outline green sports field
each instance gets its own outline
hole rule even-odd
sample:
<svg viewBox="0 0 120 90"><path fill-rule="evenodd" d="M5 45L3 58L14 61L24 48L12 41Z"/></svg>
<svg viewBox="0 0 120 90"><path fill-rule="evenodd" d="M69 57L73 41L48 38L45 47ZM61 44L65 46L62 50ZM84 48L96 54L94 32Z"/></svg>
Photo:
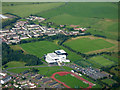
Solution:
<svg viewBox="0 0 120 90"><path fill-rule="evenodd" d="M90 38L81 38L79 39L73 40L65 42L64 45L65 45L73 49L74 50L84 53L97 50L108 48L114 46L114 44L108 42L102 39L95 39L91 40Z"/></svg>
<svg viewBox="0 0 120 90"><path fill-rule="evenodd" d="M110 60L105 58L101 56L98 56L90 58L91 61L97 63L95 64L99 64L101 66L110 66L116 63L112 61L110 61Z"/></svg>
<svg viewBox="0 0 120 90"><path fill-rule="evenodd" d="M48 41L38 41L40 42L36 42L23 44L20 45L24 50L30 54L36 55L36 56L40 58L41 57L45 54L53 52L55 52L53 51L59 49L59 47L53 43Z"/></svg>
<svg viewBox="0 0 120 90"><path fill-rule="evenodd" d="M88 84L87 84L73 76L70 75L72 74L68 74L63 76L58 75L54 75L56 76L54 77L62 82L64 82L64 83L72 88L82 88L80 87L85 88L86 88L90 85Z"/></svg>

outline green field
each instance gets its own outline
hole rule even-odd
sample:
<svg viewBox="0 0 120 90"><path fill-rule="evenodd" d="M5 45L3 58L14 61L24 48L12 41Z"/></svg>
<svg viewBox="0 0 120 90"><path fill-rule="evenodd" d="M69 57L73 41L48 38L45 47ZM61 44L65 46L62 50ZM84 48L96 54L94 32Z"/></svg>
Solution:
<svg viewBox="0 0 120 90"><path fill-rule="evenodd" d="M80 80L73 76L70 75L72 74L68 74L63 76L58 75L54 75L56 76L54 77L62 82L64 82L64 83L72 88L82 88L80 87L85 88L89 86L90 85L85 83L81 80Z"/></svg>
<svg viewBox="0 0 120 90"><path fill-rule="evenodd" d="M118 16L118 3L110 3L106 2L108 3L103 2L102 4L102 2L96 3L98 2L94 3L82 2L83 3L79 2L80 3L76 2L72 3L74 2L69 3L71 2L68 3L62 7L56 8L57 9L47 11L43 13L37 14L43 16L47 18L51 18L46 21L51 22L53 22L57 24L65 24L69 25L72 24L76 25L80 25L80 27L90 27L88 26L92 27L86 32L89 32L93 34L96 34L103 35L109 38L116 39L118 38L118 20L117 22Z"/></svg>
<svg viewBox="0 0 120 90"><path fill-rule="evenodd" d="M115 83L115 81L110 79L106 79L102 80L103 82L109 85L111 85Z"/></svg>
<svg viewBox="0 0 120 90"><path fill-rule="evenodd" d="M23 50L27 53L32 54L40 58L45 54L54 52L54 50L61 49L65 50L68 54L68 58L72 61L82 60L83 58L79 55L78 55L75 53L70 51L62 46L59 46L55 43L47 41L38 41L40 42L35 42L31 43L21 44L20 47L15 45L13 46L11 46L14 50L14 46L17 50L20 49L21 46Z"/></svg>
<svg viewBox="0 0 120 90"><path fill-rule="evenodd" d="M30 54L36 55L36 56L40 58L41 57L45 54L55 52L53 51L59 49L59 47L55 44L51 42L47 41L38 41L40 42L36 42L23 44L20 45L24 50Z"/></svg>
<svg viewBox="0 0 120 90"><path fill-rule="evenodd" d="M21 3L16 4L18 3L3 3L2 11L3 15L5 13L11 13L17 15L21 17L25 17L31 15L31 14L35 14L49 10L53 8L55 8L64 4L65 3L42 3L38 4L26 3L24 2L23 4ZM10 5L13 4L15 5Z"/></svg>
<svg viewBox="0 0 120 90"><path fill-rule="evenodd" d="M90 38L82 38L78 39L70 41L65 42L64 45L65 45L73 49L74 50L78 51L82 53L84 53L97 50L108 48L114 46L114 44L108 42L102 39L95 39L91 40Z"/></svg>
<svg viewBox="0 0 120 90"><path fill-rule="evenodd" d="M50 67L33 67L39 70L39 72L37 73L48 76L49 78L53 73L62 71L66 71L66 70L69 71L71 70L71 68L64 66L63 67L63 68L62 68L58 66L54 66ZM20 73L26 70L29 70L31 68L27 67L25 68L19 68L7 70L14 73ZM66 69L64 70L62 69Z"/></svg>
<svg viewBox="0 0 120 90"><path fill-rule="evenodd" d="M6 64L5 65L9 66L7 68L17 67L21 67L25 66L25 63L24 62L12 61L10 62L9 62Z"/></svg>
<svg viewBox="0 0 120 90"><path fill-rule="evenodd" d="M90 58L91 61L97 63L95 64L99 64L101 66L110 66L116 63L114 63L114 62L107 59L101 56L98 56Z"/></svg>

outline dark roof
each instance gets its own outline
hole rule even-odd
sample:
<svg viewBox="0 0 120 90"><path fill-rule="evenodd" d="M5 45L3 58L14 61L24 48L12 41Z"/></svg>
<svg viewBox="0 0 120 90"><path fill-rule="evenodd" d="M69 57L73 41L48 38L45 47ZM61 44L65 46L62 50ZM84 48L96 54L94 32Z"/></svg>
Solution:
<svg viewBox="0 0 120 90"><path fill-rule="evenodd" d="M50 86L57 84L59 82L53 82L51 83L47 84Z"/></svg>

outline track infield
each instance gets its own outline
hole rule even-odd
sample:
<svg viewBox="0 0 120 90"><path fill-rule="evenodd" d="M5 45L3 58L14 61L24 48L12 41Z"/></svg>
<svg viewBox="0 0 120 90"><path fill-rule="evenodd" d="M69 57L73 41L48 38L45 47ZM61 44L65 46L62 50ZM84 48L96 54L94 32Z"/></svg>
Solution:
<svg viewBox="0 0 120 90"><path fill-rule="evenodd" d="M55 78L56 73L57 74L61 76L63 76L69 74L73 75L73 76L87 84L88 84L90 85L86 88L92 88L92 87L94 84L90 82L79 76L71 72L58 72L54 73L51 77L51 78L60 83L64 85L65 87L70 88L71 88L71 87L67 85L63 82L58 80L58 79ZM81 85L80 87L82 88Z"/></svg>

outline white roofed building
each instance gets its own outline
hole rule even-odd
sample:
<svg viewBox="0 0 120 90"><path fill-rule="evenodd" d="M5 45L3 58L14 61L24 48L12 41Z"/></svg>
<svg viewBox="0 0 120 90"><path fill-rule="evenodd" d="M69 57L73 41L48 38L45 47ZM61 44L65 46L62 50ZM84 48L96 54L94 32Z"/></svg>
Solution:
<svg viewBox="0 0 120 90"><path fill-rule="evenodd" d="M70 62L70 60L66 59L67 55L67 53L63 50L55 50L55 52L53 53L48 53L45 58L45 61L50 64L55 63L61 62L59 63L66 62Z"/></svg>

